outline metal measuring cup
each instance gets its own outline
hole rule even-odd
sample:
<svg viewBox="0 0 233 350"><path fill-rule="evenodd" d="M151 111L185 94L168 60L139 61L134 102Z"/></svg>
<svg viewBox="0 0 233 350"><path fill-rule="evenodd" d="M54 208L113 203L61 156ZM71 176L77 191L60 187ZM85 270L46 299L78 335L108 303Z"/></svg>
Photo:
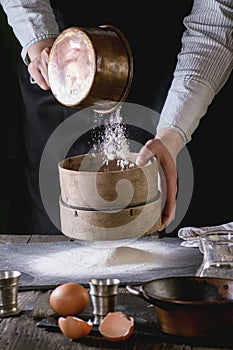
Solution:
<svg viewBox="0 0 233 350"><path fill-rule="evenodd" d="M18 304L18 285L21 274L19 271L15 271L7 270L5 271L0 271L0 317L4 317L13 315L19 313Z"/></svg>
<svg viewBox="0 0 233 350"><path fill-rule="evenodd" d="M94 324L99 325L104 317L110 312L116 311L118 288L120 280L116 278L94 278L89 281L90 288L89 293L90 294L93 308L94 319L93 322Z"/></svg>

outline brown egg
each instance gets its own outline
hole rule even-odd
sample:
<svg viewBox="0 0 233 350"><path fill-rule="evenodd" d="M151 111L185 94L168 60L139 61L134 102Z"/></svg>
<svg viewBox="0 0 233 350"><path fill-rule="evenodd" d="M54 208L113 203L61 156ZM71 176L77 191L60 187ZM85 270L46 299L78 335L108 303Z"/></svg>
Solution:
<svg viewBox="0 0 233 350"><path fill-rule="evenodd" d="M134 329L134 318L130 317L119 311L115 311L117 312L111 312L106 315L102 321L99 327L100 332L104 338L110 341L122 341L128 339L131 335Z"/></svg>
<svg viewBox="0 0 233 350"><path fill-rule="evenodd" d="M72 339L76 339L84 337L88 335L92 329L93 328L93 324L90 320L87 322L81 319L71 316L67 316L66 318L60 317L59 316L58 323L59 327L62 333L68 337Z"/></svg>
<svg viewBox="0 0 233 350"><path fill-rule="evenodd" d="M49 300L50 305L53 310L58 314L64 316L72 315L76 315L82 313L88 305L89 301L89 293L82 285L74 283L66 283L61 285L60 285L53 290L50 295Z"/></svg>

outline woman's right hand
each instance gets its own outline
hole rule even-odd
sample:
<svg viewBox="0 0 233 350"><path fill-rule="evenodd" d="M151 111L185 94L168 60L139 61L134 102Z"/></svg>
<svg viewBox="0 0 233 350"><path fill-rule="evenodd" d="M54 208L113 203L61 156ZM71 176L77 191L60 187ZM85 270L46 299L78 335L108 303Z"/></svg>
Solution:
<svg viewBox="0 0 233 350"><path fill-rule="evenodd" d="M139 166L145 165L153 156L157 159L159 167L159 189L161 193L162 201L162 213L161 217L162 221L159 231L161 231L167 227L170 222L174 219L175 215L176 204L177 190L177 175L176 158L183 145L180 135L176 131L169 129L161 129L157 134L155 138L148 141L141 149L139 153L136 161Z"/></svg>

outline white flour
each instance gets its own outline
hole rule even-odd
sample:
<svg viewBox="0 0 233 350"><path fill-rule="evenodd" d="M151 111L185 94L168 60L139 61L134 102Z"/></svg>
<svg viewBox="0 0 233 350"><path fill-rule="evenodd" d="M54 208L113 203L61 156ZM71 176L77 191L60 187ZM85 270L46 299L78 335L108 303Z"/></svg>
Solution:
<svg viewBox="0 0 233 350"><path fill-rule="evenodd" d="M12 270L19 269L22 273L20 281L20 285L31 285L46 286L75 281L81 283L88 284L90 278L119 278L121 283L142 282L156 278L174 275L195 274L202 262L203 256L198 248L188 248L180 246L181 240L177 238L165 237L161 239L156 235L143 237L128 245L120 246L114 248L110 246L102 249L92 248L87 246L81 245L77 242L50 242L23 244L0 244L1 266L3 270Z"/></svg>
<svg viewBox="0 0 233 350"><path fill-rule="evenodd" d="M128 270L135 274L138 270L142 271L151 268L160 268L173 267L177 265L182 266L183 262L182 255L180 252L181 248L174 249L174 245L170 245L161 241L157 238L147 238L136 241L128 246L123 246L115 248L107 247L109 248L96 248L85 246L75 245L67 251L59 252L54 252L38 257L34 257L31 267L42 274L44 273L48 276L62 276L66 275L87 276L91 274L97 276L104 274L116 274L127 273Z"/></svg>
<svg viewBox="0 0 233 350"><path fill-rule="evenodd" d="M106 165L106 170L110 161L117 160L117 166L123 170L132 166L134 166L129 159L129 147L128 140L126 134L126 128L123 122L123 118L121 114L121 105L118 109L106 117L105 118L103 114L95 113L94 120L95 127L100 125L102 121L105 127L104 135L96 135L101 138L93 141L97 141L93 145L94 150L102 153L103 157L103 164ZM102 141L99 140L102 138Z"/></svg>

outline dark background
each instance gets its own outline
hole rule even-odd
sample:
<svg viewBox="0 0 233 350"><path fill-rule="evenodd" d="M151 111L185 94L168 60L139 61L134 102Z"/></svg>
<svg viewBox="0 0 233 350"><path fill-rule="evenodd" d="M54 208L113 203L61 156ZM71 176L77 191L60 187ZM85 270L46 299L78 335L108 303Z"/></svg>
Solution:
<svg viewBox="0 0 233 350"><path fill-rule="evenodd" d="M233 75L230 78L209 108L199 127L194 133L192 141L187 145L192 161L194 172L194 186L192 199L186 214L178 227L189 226L210 226L232 221L233 197L233 169L232 165L233 155L233 120L232 116L233 84ZM17 79L17 54L18 43L11 29L7 23L5 14L0 6L0 51L1 91L1 126L0 151L0 233L26 233L24 229L27 218L27 190L24 177L24 152L23 117L24 111ZM151 86L146 86L153 91L154 97L153 104L148 96L147 106L151 107L160 112L172 78L172 73L176 63L176 56L180 48L180 38L184 28L182 22L183 17L188 13L192 2L182 0L172 3L172 7L166 16L166 23L157 23L155 30L155 42L147 41L146 30L138 24L138 35L144 36L145 46L152 52L158 51L156 55L156 61L147 54L141 62L136 62L137 67L142 66L141 71L137 71L138 77L142 82L142 88L141 93L137 92L138 96L129 95L129 102L136 99L138 104L145 103L146 98L143 87L146 83L150 65L156 65L156 78ZM130 41L133 52L137 50L137 42ZM95 25L95 11L93 11L90 25ZM131 32L128 28L127 32L130 40ZM164 14L168 7L164 5ZM168 26L164 33L164 26ZM119 27L123 29L120 22Z"/></svg>

